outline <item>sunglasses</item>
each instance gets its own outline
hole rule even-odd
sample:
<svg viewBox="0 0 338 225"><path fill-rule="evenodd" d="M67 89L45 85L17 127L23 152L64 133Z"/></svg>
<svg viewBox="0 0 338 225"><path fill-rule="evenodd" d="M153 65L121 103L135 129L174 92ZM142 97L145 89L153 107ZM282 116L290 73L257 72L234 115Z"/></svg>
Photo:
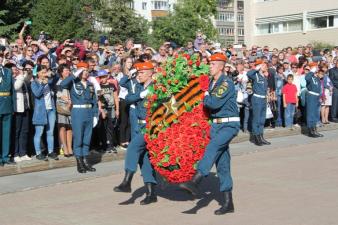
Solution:
<svg viewBox="0 0 338 225"><path fill-rule="evenodd" d="M79 58L72 58L72 61L79 60Z"/></svg>
<svg viewBox="0 0 338 225"><path fill-rule="evenodd" d="M237 56L237 54L235 55L231 55L233 56Z"/></svg>

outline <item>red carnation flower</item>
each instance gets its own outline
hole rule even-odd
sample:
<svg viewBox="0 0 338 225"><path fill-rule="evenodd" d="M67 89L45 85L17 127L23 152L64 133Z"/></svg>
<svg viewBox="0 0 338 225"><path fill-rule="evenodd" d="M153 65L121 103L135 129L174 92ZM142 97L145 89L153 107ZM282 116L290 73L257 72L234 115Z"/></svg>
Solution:
<svg viewBox="0 0 338 225"><path fill-rule="evenodd" d="M197 61L196 62L196 66L199 67L201 63L199 60Z"/></svg>
<svg viewBox="0 0 338 225"><path fill-rule="evenodd" d="M209 87L209 77L205 75L203 75L199 77L199 81L200 87L202 91L207 91Z"/></svg>

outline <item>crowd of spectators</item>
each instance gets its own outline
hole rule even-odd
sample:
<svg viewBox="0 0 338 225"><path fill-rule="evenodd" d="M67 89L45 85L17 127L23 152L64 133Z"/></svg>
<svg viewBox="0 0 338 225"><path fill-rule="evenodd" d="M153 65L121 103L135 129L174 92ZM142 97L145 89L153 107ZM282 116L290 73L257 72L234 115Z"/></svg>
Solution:
<svg viewBox="0 0 338 225"><path fill-rule="evenodd" d="M120 80L125 76L132 77L134 72L133 66L136 61L150 61L157 67L166 62L168 58L178 53L183 52L190 54L199 53L201 57L201 62L207 64L211 55L217 52L225 53L228 57L228 61L223 72L235 82L237 90L237 101L241 116L242 132L250 132L252 108L251 102L252 84L246 73L255 68L257 59L261 59L268 64L268 88L266 120L265 128L283 127L291 129L305 124L306 86L305 75L310 71L309 62L318 62L318 70L314 73L320 73L322 90L320 101L320 109L321 116L318 122L318 126L324 126L332 122L338 122L338 47L331 49L314 49L311 43L305 46L287 47L282 49L254 46L250 47L243 45L229 46L223 49L219 43L210 44L205 40L202 33L197 34L196 40L192 40L185 46L178 46L172 42L165 42L157 51L150 47L145 45L134 43L133 39L129 39L122 43L116 43L110 44L107 39L101 43L94 40L82 39L53 40L43 33L35 39L30 35L25 35L25 26L15 41L10 43L4 38L0 47L0 66L11 70L14 82L15 96L14 118L12 124L10 157L17 163L25 160L29 160L35 155L38 160L45 160L49 159L58 160L60 154L70 158L73 154L72 145L72 119L70 115L70 109L72 104L68 90L60 87L62 81L76 72L78 64L83 61L88 63L90 78L99 96L99 119L92 138L91 148L104 152L116 152L127 147L131 137L131 132L129 120L129 106L125 100L128 93L128 89L119 85Z"/></svg>

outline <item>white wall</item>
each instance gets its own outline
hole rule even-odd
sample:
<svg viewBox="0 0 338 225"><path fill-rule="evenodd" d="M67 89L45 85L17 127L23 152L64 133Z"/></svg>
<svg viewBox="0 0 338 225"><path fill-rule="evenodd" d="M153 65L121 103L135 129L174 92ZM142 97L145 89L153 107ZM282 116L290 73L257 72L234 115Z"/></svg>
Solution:
<svg viewBox="0 0 338 225"><path fill-rule="evenodd" d="M338 0L319 0L321 1L313 0L275 0L264 2L257 2L257 0L246 0L245 13L245 41L249 46L256 44L261 46L266 45L273 47L297 46L299 44L306 44L312 41L316 41L327 42L333 44L338 45L338 28L332 28L320 29L313 31L308 31L304 34L300 32L260 35L255 35L255 22L256 18L260 18L280 16L294 14L302 13L305 11L309 12L314 11L318 11L334 9L338 9Z"/></svg>

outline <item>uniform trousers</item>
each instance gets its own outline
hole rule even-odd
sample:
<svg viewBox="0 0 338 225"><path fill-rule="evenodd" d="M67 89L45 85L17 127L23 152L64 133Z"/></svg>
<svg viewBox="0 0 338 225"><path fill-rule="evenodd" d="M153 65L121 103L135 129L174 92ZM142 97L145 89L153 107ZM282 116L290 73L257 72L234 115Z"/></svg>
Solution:
<svg viewBox="0 0 338 225"><path fill-rule="evenodd" d="M89 151L91 139L93 127L93 111L94 110L90 109L73 108L71 112L72 123L73 137L73 148L75 156L78 157L87 156L89 153Z"/></svg>
<svg viewBox="0 0 338 225"><path fill-rule="evenodd" d="M232 139L238 134L240 127L240 122L231 122L229 123L223 123L217 124L213 123L211 126L210 135L210 141L205 151L204 155L202 159L198 164L198 170L203 176L208 176L213 165L216 164L217 173L220 183L220 191L232 191L233 183L231 175L230 164L231 157L229 151L229 145Z"/></svg>
<svg viewBox="0 0 338 225"><path fill-rule="evenodd" d="M259 98L255 96L252 96L251 100L252 106L252 134L255 135L259 135L263 134L266 117L267 103L265 98Z"/></svg>
<svg viewBox="0 0 338 225"><path fill-rule="evenodd" d="M318 109L320 106L320 96L313 95L309 93L307 93L306 96L306 115L307 127L310 128L315 128L320 118L320 112Z"/></svg>
<svg viewBox="0 0 338 225"><path fill-rule="evenodd" d="M155 172L150 162L148 152L146 148L146 143L144 138L144 134L140 131L146 126L142 124L142 125L138 124L138 130L136 135L131 141L128 146L126 155L125 160L125 170L130 172L135 173L137 169L137 164L139 164L140 165L141 173L142 174L144 183L152 183L156 184Z"/></svg>
<svg viewBox="0 0 338 225"><path fill-rule="evenodd" d="M2 135L0 136L1 140L1 155L0 162L8 162L9 160L9 156L8 158L10 147L10 140L12 121L12 114L0 114L0 127L3 129L0 129L0 131Z"/></svg>

